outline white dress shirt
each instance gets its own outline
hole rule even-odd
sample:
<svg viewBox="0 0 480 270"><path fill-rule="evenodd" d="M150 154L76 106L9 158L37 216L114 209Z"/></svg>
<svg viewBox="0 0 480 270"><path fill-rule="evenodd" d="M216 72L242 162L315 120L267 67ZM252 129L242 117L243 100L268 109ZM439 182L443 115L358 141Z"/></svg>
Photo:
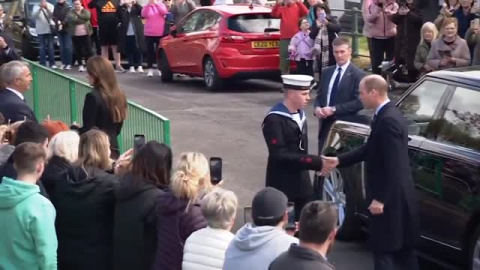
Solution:
<svg viewBox="0 0 480 270"><path fill-rule="evenodd" d="M11 88L9 88L7 87L6 89L12 92L17 95L17 96L23 100L25 100L24 96L23 95L23 94L18 91Z"/></svg>
<svg viewBox="0 0 480 270"><path fill-rule="evenodd" d="M331 78L328 89L327 100L327 106L330 106L330 99L331 93L335 79L338 73L338 69L341 68L342 72L340 76L340 78L339 83L340 83L347 69L350 64L350 60L342 66L340 66L337 64L334 72Z"/></svg>

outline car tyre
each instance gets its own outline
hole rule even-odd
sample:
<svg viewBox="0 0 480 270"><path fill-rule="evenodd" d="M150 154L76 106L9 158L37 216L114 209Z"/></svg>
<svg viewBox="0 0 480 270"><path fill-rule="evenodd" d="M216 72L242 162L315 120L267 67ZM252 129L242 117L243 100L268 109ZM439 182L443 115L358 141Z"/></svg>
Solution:
<svg viewBox="0 0 480 270"><path fill-rule="evenodd" d="M348 179L346 181L339 169L334 169L323 181L323 187L321 195L322 201L334 203L337 209L338 219L338 228L336 236L337 240L348 241L357 240L361 236L360 221L355 215L355 195L354 188L350 183Z"/></svg>
<svg viewBox="0 0 480 270"><path fill-rule="evenodd" d="M213 58L208 57L204 60L203 67L203 76L205 85L208 91L216 91L220 89L223 85L224 82L220 77L217 71L214 63L212 59Z"/></svg>
<svg viewBox="0 0 480 270"><path fill-rule="evenodd" d="M161 78L162 82L169 82L173 81L173 74L170 67L168 60L164 51L162 50L159 55L158 64L157 64L159 69L161 72Z"/></svg>

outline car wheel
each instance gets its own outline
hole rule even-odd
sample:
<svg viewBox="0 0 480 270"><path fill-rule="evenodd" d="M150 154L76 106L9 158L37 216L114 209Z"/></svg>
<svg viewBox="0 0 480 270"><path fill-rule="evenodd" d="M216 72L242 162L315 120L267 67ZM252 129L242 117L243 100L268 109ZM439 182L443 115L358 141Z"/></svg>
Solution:
<svg viewBox="0 0 480 270"><path fill-rule="evenodd" d="M203 67L204 82L206 86L209 91L215 91L220 89L223 83L223 81L219 76L213 61L210 57L209 57L205 59Z"/></svg>
<svg viewBox="0 0 480 270"><path fill-rule="evenodd" d="M324 178L322 197L323 201L335 204L338 216L338 224L337 239L342 240L356 240L360 234L360 226L358 218L355 217L354 192L349 192L341 173L338 169L334 169L328 176Z"/></svg>
<svg viewBox="0 0 480 270"><path fill-rule="evenodd" d="M171 82L173 79L173 74L172 72L167 58L166 55L163 50L160 53L160 55L157 64L162 75L161 74L161 78L162 82Z"/></svg>
<svg viewBox="0 0 480 270"><path fill-rule="evenodd" d="M35 49L31 46L31 42L30 42L25 38L23 38L22 41L22 49L21 53L23 57L29 60L34 61L38 60L38 53L40 52L33 50Z"/></svg>
<svg viewBox="0 0 480 270"><path fill-rule="evenodd" d="M470 246L470 254L469 258L470 268L468 268L472 270L476 270L480 269L480 228L479 226L476 230Z"/></svg>

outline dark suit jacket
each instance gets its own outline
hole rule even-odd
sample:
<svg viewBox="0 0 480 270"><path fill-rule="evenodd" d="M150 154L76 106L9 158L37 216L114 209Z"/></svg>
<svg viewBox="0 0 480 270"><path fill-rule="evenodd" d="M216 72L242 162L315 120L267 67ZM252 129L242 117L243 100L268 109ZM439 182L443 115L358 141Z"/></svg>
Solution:
<svg viewBox="0 0 480 270"><path fill-rule="evenodd" d="M365 72L350 63L345 72L338 86L338 90L336 98L336 111L333 117L337 119L341 119L355 114L363 108L363 106L359 98L359 84L365 75ZM330 82L337 66L335 65L326 68L322 71L322 75L316 99L315 98L314 107L324 107L327 105L328 91Z"/></svg>
<svg viewBox="0 0 480 270"><path fill-rule="evenodd" d="M121 131L124 122L118 123L114 123L113 119L107 106L98 90L94 89L86 95L84 103L83 112L83 126L79 129L80 135L90 130L95 127L105 132L109 137L110 142L112 151L118 151L119 147L117 137Z"/></svg>
<svg viewBox="0 0 480 270"><path fill-rule="evenodd" d="M367 206L374 199L384 204L384 214L371 216L369 242L374 251L396 251L404 247L410 247L414 246L419 237L419 218L417 210L417 205L408 152L408 128L400 111L390 102L380 110L373 124L367 143L360 147L347 153L339 155L340 166L345 167L365 160L366 184L366 194Z"/></svg>
<svg viewBox="0 0 480 270"><path fill-rule="evenodd" d="M6 89L2 89L0 92L0 111L4 116L6 122L10 121L12 123L25 120L25 116L27 120L35 121L36 122L37 120L31 108L26 104L24 100L23 100L14 93Z"/></svg>

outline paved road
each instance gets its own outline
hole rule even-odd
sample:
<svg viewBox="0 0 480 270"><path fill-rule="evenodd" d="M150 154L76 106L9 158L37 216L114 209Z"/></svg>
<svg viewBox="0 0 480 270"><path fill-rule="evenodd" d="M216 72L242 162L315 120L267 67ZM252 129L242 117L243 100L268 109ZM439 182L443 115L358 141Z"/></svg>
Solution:
<svg viewBox="0 0 480 270"><path fill-rule="evenodd" d="M210 156L221 156L224 161L224 170L225 188L232 190L238 195L241 208L250 204L255 192L264 187L267 151L260 128L264 117L271 106L282 99L282 95L279 91L282 84L276 82L254 81L247 81L228 86L224 91L217 93L206 92L200 79L184 78L176 78L173 83L163 84L159 77L149 78L143 75L126 73L117 75L122 88L130 99L171 119L172 151L177 158L180 153L187 151L198 151ZM340 270L345 269L368 270L373 269L371 255L366 249L364 243L345 243L337 242L329 260ZM312 115L312 108L308 107L307 112L309 124L310 151L316 154L316 135L318 128L317 122ZM243 224L243 210L237 214L237 228ZM85 79L85 73L68 72L78 78ZM433 269L430 267L422 267L422 269Z"/></svg>

